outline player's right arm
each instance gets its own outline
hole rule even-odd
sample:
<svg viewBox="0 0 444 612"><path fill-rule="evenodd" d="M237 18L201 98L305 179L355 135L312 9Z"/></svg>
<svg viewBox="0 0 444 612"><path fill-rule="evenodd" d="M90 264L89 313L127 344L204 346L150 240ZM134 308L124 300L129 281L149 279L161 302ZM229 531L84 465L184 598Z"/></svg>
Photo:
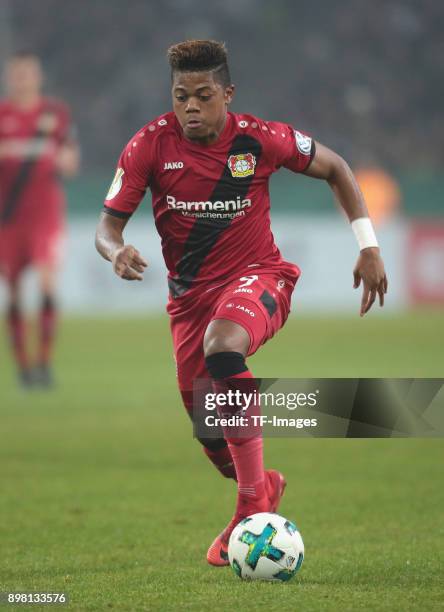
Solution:
<svg viewBox="0 0 444 612"><path fill-rule="evenodd" d="M98 251L104 258L112 263L114 272L124 280L142 280L144 270L147 266L147 262L133 245L125 245L123 234L127 222L143 198L149 184L150 172L150 150L144 138L144 132L139 132L128 144L120 156L116 173L107 195L103 211L100 217L96 232L95 244Z"/></svg>
<svg viewBox="0 0 444 612"><path fill-rule="evenodd" d="M142 257L137 249L133 245L124 245L123 232L128 220L124 219L102 212L97 227L95 244L98 251L104 258L112 263L113 269L116 274L123 279L128 280L143 280L143 273L148 264L146 260Z"/></svg>

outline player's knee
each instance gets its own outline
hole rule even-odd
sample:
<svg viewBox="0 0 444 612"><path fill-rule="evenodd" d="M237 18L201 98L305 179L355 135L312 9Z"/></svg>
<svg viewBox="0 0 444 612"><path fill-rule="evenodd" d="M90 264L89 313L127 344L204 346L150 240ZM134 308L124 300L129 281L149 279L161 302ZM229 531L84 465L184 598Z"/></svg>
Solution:
<svg viewBox="0 0 444 612"><path fill-rule="evenodd" d="M234 352L240 353L246 356L250 342L250 338L248 332L240 325L231 321L222 319L218 319L210 322L206 330L204 337L203 346L205 358L217 353Z"/></svg>
<svg viewBox="0 0 444 612"><path fill-rule="evenodd" d="M232 342L231 339L223 336L214 334L207 338L205 338L204 345L204 352L205 358L217 353L226 352L231 352L236 351L235 343Z"/></svg>

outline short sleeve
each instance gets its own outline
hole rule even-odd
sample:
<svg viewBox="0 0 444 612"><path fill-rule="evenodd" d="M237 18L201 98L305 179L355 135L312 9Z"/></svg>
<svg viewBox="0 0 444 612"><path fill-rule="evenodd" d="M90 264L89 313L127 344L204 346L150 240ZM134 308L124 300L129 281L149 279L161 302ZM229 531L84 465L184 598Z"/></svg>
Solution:
<svg viewBox="0 0 444 612"><path fill-rule="evenodd" d="M104 204L104 212L122 218L129 218L137 208L144 196L149 185L149 181L151 172L151 165L149 151L145 139L141 138L141 135L136 135L128 144L123 151L118 162L116 172L107 194Z"/></svg>
<svg viewBox="0 0 444 612"><path fill-rule="evenodd" d="M310 164L315 154L315 141L307 134L299 130L295 129L290 125L286 124L269 122L269 127L272 161L275 171L282 166L296 173L305 171Z"/></svg>

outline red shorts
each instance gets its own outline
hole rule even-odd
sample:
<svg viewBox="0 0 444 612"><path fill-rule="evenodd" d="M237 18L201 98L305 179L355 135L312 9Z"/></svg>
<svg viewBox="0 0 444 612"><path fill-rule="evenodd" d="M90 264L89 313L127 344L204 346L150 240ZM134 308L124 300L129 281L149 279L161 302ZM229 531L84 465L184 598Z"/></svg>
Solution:
<svg viewBox="0 0 444 612"><path fill-rule="evenodd" d="M39 229L14 225L0 226L0 275L13 282L28 265L44 265L56 266L60 261L62 253L62 246L64 234L62 225Z"/></svg>
<svg viewBox="0 0 444 612"><path fill-rule="evenodd" d="M216 319L226 319L236 322L246 329L250 337L248 356L254 354L259 347L271 338L284 324L290 311L291 296L300 274L299 267L284 261L281 269L254 268L245 275L233 279L222 286L210 286L196 297L185 297L170 301L167 308L169 315L177 369L178 384L188 410L191 400L194 379L209 376L205 366L203 347L204 334L210 322Z"/></svg>

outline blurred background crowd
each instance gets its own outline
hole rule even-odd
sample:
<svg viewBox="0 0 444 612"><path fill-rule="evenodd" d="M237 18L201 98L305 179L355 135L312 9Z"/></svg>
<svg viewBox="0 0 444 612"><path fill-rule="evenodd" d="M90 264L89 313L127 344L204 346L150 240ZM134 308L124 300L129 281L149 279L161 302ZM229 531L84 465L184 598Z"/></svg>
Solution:
<svg viewBox="0 0 444 612"><path fill-rule="evenodd" d="M109 169L120 146L139 126L169 108L169 75L165 55L167 46L188 37L212 38L226 41L230 52L232 78L238 88L234 108L268 118L279 119L300 125L356 163L378 162L394 170L440 170L444 162L444 124L442 118L444 59L444 7L434 0L330 0L319 3L302 3L289 0L229 0L210 2L199 0L131 0L127 4L117 0L81 0L61 3L57 0L2 0L2 52L8 52L8 46L34 48L43 59L48 74L48 88L70 101L83 143L85 166L88 170Z"/></svg>

